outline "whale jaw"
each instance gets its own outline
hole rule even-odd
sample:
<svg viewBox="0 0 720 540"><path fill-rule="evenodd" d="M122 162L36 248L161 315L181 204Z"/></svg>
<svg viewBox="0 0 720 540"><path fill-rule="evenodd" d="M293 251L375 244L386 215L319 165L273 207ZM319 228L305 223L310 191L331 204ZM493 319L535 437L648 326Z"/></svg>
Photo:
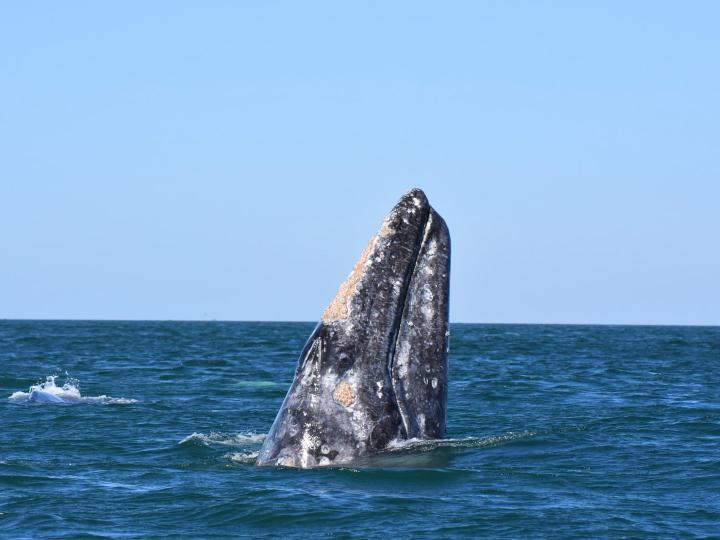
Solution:
<svg viewBox="0 0 720 540"><path fill-rule="evenodd" d="M449 288L450 238L445 222L430 205L422 190L414 189L406 193L385 218L379 232L371 239L350 274L326 309L300 355L293 382L259 454L257 464L308 467L346 464L366 455L381 451L393 440L414 438L429 439L443 437L445 430L447 386L448 300Z"/></svg>

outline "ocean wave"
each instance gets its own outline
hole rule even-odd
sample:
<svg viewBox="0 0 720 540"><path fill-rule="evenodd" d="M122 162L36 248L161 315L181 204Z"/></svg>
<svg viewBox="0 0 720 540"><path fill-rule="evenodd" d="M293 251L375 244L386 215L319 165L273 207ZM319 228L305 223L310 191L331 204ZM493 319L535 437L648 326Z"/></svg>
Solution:
<svg viewBox="0 0 720 540"><path fill-rule="evenodd" d="M286 389L289 385L285 382L281 383L279 382L264 380L240 380L236 382L236 385L242 388L249 388L260 389L264 388L271 389Z"/></svg>
<svg viewBox="0 0 720 540"><path fill-rule="evenodd" d="M266 434L246 433L231 433L213 432L206 434L194 432L190 435L182 439L178 444L182 445L193 444L197 444L205 446L217 445L232 446L245 446L255 444L260 444L265 440Z"/></svg>
<svg viewBox="0 0 720 540"><path fill-rule="evenodd" d="M95 396L82 396L79 387L79 381L68 377L62 386L56 385L57 375L46 376L45 382L30 386L27 392L17 391L7 398L9 401L19 404L34 403L45 404L72 404L85 403L108 404L128 404L137 403L137 400L128 398L117 398L105 395Z"/></svg>
<svg viewBox="0 0 720 540"><path fill-rule="evenodd" d="M468 448L478 448L489 447L511 442L528 439L536 435L536 431L523 431L521 432L509 432L505 434L481 437L452 438L446 439L434 439L430 440L424 439L395 440L390 442L384 451L393 452L426 452L435 450L441 448L455 448L459 449Z"/></svg>

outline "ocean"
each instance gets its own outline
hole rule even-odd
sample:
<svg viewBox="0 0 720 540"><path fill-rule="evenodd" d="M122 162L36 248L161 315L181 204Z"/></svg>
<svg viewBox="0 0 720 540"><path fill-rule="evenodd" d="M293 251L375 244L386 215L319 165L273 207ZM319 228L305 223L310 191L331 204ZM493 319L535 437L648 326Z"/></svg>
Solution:
<svg viewBox="0 0 720 540"><path fill-rule="evenodd" d="M315 323L226 322L0 321L0 538L434 538L720 538L720 327L683 327L453 324L451 332L447 438L441 441L400 445L358 466L309 470L255 467L254 459L290 384L299 352Z"/></svg>

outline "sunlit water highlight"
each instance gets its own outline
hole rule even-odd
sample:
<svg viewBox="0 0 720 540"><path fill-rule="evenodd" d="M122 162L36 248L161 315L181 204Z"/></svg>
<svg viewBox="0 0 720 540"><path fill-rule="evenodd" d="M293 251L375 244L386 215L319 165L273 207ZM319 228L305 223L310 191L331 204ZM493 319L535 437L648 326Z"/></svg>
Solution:
<svg viewBox="0 0 720 540"><path fill-rule="evenodd" d="M297 355L314 324L294 323L50 322L0 321L0 537L96 538L207 537L304 537L321 533L334 538L524 538L528 537L599 538L714 537L720 527L720 328L479 325L452 326L447 440L395 442L387 452L347 467L313 470L255 467L255 458L292 378Z"/></svg>

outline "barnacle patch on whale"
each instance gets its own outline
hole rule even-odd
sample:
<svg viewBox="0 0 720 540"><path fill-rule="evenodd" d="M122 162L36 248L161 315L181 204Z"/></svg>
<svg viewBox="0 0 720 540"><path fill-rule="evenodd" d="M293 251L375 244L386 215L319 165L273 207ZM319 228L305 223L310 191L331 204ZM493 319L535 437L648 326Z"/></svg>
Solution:
<svg viewBox="0 0 720 540"><path fill-rule="evenodd" d="M355 292L359 281L363 274L363 270L374 247L378 236L373 236L360 256L347 279L341 284L335 296L322 315L322 322L327 324L335 321L347 319L349 314L348 303L351 297Z"/></svg>
<svg viewBox="0 0 720 540"><path fill-rule="evenodd" d="M352 388L348 382L342 380L335 388L333 395L333 399L337 402L345 407L350 407L355 401L356 397L354 392Z"/></svg>

